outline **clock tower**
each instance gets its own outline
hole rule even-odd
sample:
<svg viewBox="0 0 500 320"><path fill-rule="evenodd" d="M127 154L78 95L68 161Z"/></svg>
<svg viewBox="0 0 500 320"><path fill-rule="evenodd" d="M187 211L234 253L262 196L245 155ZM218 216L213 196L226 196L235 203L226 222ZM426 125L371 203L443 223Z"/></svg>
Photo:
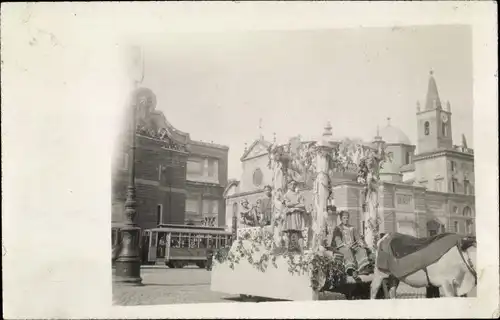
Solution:
<svg viewBox="0 0 500 320"><path fill-rule="evenodd" d="M417 124L418 138L417 151L419 154L446 149L453 149L452 138L451 115L450 102L448 102L445 110L442 106L433 72L431 70L429 81L427 94L424 108L422 110L419 102L417 102Z"/></svg>

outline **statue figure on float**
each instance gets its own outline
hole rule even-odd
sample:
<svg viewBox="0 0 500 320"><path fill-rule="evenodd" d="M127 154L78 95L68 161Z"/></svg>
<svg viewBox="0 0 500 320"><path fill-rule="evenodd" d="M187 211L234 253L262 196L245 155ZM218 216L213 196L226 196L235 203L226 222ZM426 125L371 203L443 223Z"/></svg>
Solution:
<svg viewBox="0 0 500 320"><path fill-rule="evenodd" d="M305 227L305 218L306 210L303 196L299 193L297 181L291 179L288 184L288 190L284 197L284 203L286 208L286 212L284 226L284 231L288 237L288 245L299 250L301 253L304 247L303 231Z"/></svg>

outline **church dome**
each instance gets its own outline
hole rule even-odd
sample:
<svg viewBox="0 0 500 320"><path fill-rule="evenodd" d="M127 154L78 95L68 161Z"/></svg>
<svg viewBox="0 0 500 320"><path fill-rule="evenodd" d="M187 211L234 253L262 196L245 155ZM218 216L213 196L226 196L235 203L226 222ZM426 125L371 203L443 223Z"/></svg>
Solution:
<svg viewBox="0 0 500 320"><path fill-rule="evenodd" d="M389 121L387 125L387 126L381 129L379 135L381 136L385 143L390 144L402 144L411 145L411 142L407 135L400 129L391 125Z"/></svg>

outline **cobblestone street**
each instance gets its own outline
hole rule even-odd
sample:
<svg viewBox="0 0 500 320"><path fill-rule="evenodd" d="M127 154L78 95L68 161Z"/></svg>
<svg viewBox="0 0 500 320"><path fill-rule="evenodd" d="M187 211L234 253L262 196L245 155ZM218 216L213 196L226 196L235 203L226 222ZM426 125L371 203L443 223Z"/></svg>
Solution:
<svg viewBox="0 0 500 320"><path fill-rule="evenodd" d="M150 266L141 268L141 276L143 280L143 286L135 286L113 285L113 304L118 305L148 305L167 304L190 303L223 302L229 302L238 301L237 297L225 294L210 291L210 272L204 269L200 269L197 267L186 267L182 269L170 269L166 267L153 267Z"/></svg>
<svg viewBox="0 0 500 320"><path fill-rule="evenodd" d="M239 296L215 292L210 291L210 272L196 267L186 267L182 269L170 269L166 267L149 266L141 268L141 276L143 280L143 286L135 286L113 285L113 304L118 305L149 305L168 304L191 303L224 302L241 302ZM425 298L425 288L415 289L401 283L398 289L398 298Z"/></svg>

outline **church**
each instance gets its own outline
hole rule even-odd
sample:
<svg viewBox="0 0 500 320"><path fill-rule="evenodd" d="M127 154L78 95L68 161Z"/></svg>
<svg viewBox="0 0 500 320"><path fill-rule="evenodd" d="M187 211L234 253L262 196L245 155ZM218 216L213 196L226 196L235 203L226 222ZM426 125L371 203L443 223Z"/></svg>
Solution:
<svg viewBox="0 0 500 320"><path fill-rule="evenodd" d="M454 145L452 138L452 112L450 103L442 104L434 75L430 72L426 98L423 104L417 103L415 117L417 124L417 140L414 145L403 131L388 121L387 125L379 130L375 139L383 141L392 161L385 163L380 173L381 184L380 189L379 208L382 221L380 228L380 232L398 232L420 237L424 237L446 232L454 232L466 235L475 235L474 159L473 149L467 147L466 138L462 135L461 145ZM243 172L240 180L231 180L225 188L224 195L226 202L226 226L230 231L239 221L240 204L244 199L253 204L265 197L263 187L272 184L272 173L268 166L268 148L272 143L260 137L247 148L241 158ZM344 210L350 213L351 224L357 227L360 231L364 230L362 186L356 182L356 171L336 174L332 179L333 203L338 210ZM324 129L322 140L333 140L332 128L328 123ZM307 202L312 201L310 188L304 187L303 191Z"/></svg>

